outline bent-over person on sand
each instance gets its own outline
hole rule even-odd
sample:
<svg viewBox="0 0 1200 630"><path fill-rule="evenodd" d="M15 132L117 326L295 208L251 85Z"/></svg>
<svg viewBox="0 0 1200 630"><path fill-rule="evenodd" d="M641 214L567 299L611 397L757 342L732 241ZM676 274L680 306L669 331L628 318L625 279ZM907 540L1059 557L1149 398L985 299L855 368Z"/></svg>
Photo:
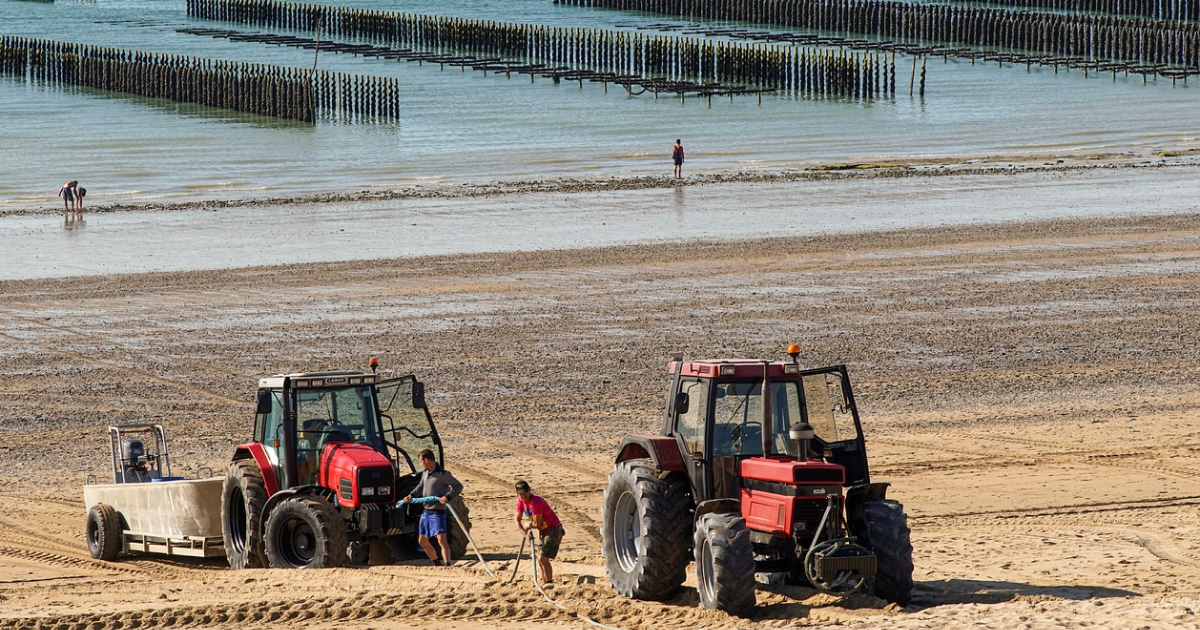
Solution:
<svg viewBox="0 0 1200 630"><path fill-rule="evenodd" d="M62 198L64 203L64 211L68 212L72 210L75 203L75 199L77 182L74 179L65 183L58 192L58 196Z"/></svg>
<svg viewBox="0 0 1200 630"><path fill-rule="evenodd" d="M441 466L437 464L434 454L430 449L420 451L419 457L424 470L414 491L403 499L404 504L417 497L440 497L437 501L426 503L419 522L418 533L418 541L433 564L438 566L451 564L452 560L448 536L447 509L446 504L452 497L461 493L464 486ZM436 539L442 554L441 560L430 539Z"/></svg>
<svg viewBox="0 0 1200 630"><path fill-rule="evenodd" d="M535 530L540 541L540 553L537 562L543 584L553 584L553 572L551 562L557 555L565 531L558 517L543 498L532 493L529 484L524 480L518 480L515 486L518 496L515 521L523 536L533 539ZM529 517L528 527L523 521L523 517Z"/></svg>

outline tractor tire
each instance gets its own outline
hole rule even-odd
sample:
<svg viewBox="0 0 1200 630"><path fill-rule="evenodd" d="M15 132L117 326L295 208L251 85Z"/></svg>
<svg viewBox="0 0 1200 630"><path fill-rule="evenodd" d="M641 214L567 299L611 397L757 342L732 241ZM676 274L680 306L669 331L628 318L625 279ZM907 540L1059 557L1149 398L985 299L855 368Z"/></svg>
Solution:
<svg viewBox="0 0 1200 630"><path fill-rule="evenodd" d="M330 503L319 497L300 495L282 501L271 511L264 528L264 547L270 568L310 569L340 567L346 563L349 543L344 519Z"/></svg>
<svg viewBox="0 0 1200 630"><path fill-rule="evenodd" d="M877 573L869 583L870 590L875 596L903 607L910 603L913 584L912 577L913 569L911 534L901 503L891 500L877 500L864 503L860 509L867 535L867 546L875 553L877 560Z"/></svg>
<svg viewBox="0 0 1200 630"><path fill-rule="evenodd" d="M262 535L262 512L268 497L261 471L253 460L238 460L230 465L223 484L221 511L222 531L227 560L233 570L265 567Z"/></svg>
<svg viewBox="0 0 1200 630"><path fill-rule="evenodd" d="M697 588L702 608L723 610L733 615L748 617L755 607L755 566L754 551L749 532L742 515L734 513L706 513L698 519L694 536L694 549L697 579Z"/></svg>
<svg viewBox="0 0 1200 630"><path fill-rule="evenodd" d="M470 510L461 496L455 495L448 502L465 526L466 530L460 527L453 515L447 513L448 539L451 556L450 560L442 559L449 564L466 556L469 548L469 542L468 533L471 527ZM435 544L439 554L441 555L440 546Z"/></svg>
<svg viewBox="0 0 1200 630"><path fill-rule="evenodd" d="M391 556L391 562L399 562L422 559L427 557L424 551L420 546L418 542L418 535L415 533L407 533L399 535L389 536L386 540Z"/></svg>
<svg viewBox="0 0 1200 630"><path fill-rule="evenodd" d="M112 561L116 559L122 548L122 540L123 528L120 517L113 507L99 502L89 510L86 529L86 537L89 553L93 558L106 561Z"/></svg>
<svg viewBox="0 0 1200 630"><path fill-rule="evenodd" d="M691 554L691 507L690 484L685 476L664 474L653 468L648 460L631 460L618 464L610 475L602 510L602 549L611 585L621 595L643 600L666 600L678 592L686 576L686 570Z"/></svg>

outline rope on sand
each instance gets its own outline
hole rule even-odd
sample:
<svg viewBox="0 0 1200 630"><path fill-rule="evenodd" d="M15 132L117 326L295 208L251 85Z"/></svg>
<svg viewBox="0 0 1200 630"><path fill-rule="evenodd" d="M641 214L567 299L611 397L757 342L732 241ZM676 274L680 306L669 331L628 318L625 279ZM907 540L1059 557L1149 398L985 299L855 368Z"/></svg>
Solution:
<svg viewBox="0 0 1200 630"><path fill-rule="evenodd" d="M596 621L578 612L572 611L562 604L556 601L546 593L541 584L538 574L537 554L536 551L537 545L531 542L530 547L531 562L533 569L534 585L543 598L548 602L569 615L576 617L594 626L610 630L624 630L618 627L604 624ZM522 543L522 548L524 547L524 543Z"/></svg>

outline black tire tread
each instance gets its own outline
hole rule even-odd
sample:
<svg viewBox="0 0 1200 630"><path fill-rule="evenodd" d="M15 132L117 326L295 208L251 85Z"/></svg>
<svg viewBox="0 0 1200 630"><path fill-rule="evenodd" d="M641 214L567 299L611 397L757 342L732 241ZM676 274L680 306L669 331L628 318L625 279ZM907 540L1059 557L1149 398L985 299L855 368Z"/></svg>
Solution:
<svg viewBox="0 0 1200 630"><path fill-rule="evenodd" d="M116 559L122 548L122 539L123 529L120 516L112 506L102 503L98 503L89 510L88 517L87 539L90 554L93 558L105 561L112 561ZM92 533L94 527L97 541L93 544Z"/></svg>
<svg viewBox="0 0 1200 630"><path fill-rule="evenodd" d="M691 558L691 516L692 502L689 483L683 475L664 475L645 460L630 460L618 464L610 475L604 498L602 514L602 540L606 566L612 587L621 595L643 600L666 600L678 593L686 577L686 570ZM629 572L623 570L616 557L612 517L618 499L627 489L634 493L639 505L644 553L638 559L635 569Z"/></svg>
<svg viewBox="0 0 1200 630"><path fill-rule="evenodd" d="M702 571L713 571L714 592L711 601L703 588L698 588L702 608L724 610L730 614L745 617L752 615L756 602L754 549L745 520L740 514L715 512L702 515L697 521L694 540L697 580L703 580ZM712 567L703 567L701 550L707 539L711 549Z"/></svg>
<svg viewBox="0 0 1200 630"><path fill-rule="evenodd" d="M875 596L903 607L910 603L913 584L912 578L913 568L911 534L903 508L899 502L891 500L876 500L864 503L861 508L868 539L868 546L875 553L877 560L877 572L871 583L871 591Z"/></svg>
<svg viewBox="0 0 1200 630"><path fill-rule="evenodd" d="M283 501L273 508L264 529L263 543L269 566L273 568L301 568L310 569L339 567L344 565L348 558L349 539L344 520L334 507L328 502L318 497L306 495L299 495ZM311 518L310 524L318 538L318 550L309 564L300 566L292 564L279 550L279 542L276 538L279 521L290 517Z"/></svg>
<svg viewBox="0 0 1200 630"><path fill-rule="evenodd" d="M449 562L457 561L467 555L469 547L468 533L471 527L470 514L470 509L463 498L459 495L455 495L448 502L466 527L466 532L459 526L453 515L447 513L448 541L452 557ZM440 555L440 546L435 545Z"/></svg>
<svg viewBox="0 0 1200 630"><path fill-rule="evenodd" d="M239 460L231 463L228 469L222 491L222 499L221 516L223 539L228 563L233 570L265 567L265 555L262 538L262 510L269 498L261 472L253 460ZM231 494L236 487L241 494L246 518L245 528L247 541L234 541L232 531L229 526Z"/></svg>

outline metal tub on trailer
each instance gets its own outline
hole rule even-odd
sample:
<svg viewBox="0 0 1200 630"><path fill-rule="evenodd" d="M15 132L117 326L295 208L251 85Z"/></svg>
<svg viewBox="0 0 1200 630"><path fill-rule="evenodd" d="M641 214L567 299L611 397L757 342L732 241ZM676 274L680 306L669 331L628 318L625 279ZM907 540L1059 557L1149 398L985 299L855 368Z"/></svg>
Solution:
<svg viewBox="0 0 1200 630"><path fill-rule="evenodd" d="M148 483L110 484L87 485L83 488L86 507L89 511L98 504L107 504L115 509L122 521L122 550L128 552L142 552L199 557L224 557L220 516L223 477L204 479L184 479L155 481Z"/></svg>

